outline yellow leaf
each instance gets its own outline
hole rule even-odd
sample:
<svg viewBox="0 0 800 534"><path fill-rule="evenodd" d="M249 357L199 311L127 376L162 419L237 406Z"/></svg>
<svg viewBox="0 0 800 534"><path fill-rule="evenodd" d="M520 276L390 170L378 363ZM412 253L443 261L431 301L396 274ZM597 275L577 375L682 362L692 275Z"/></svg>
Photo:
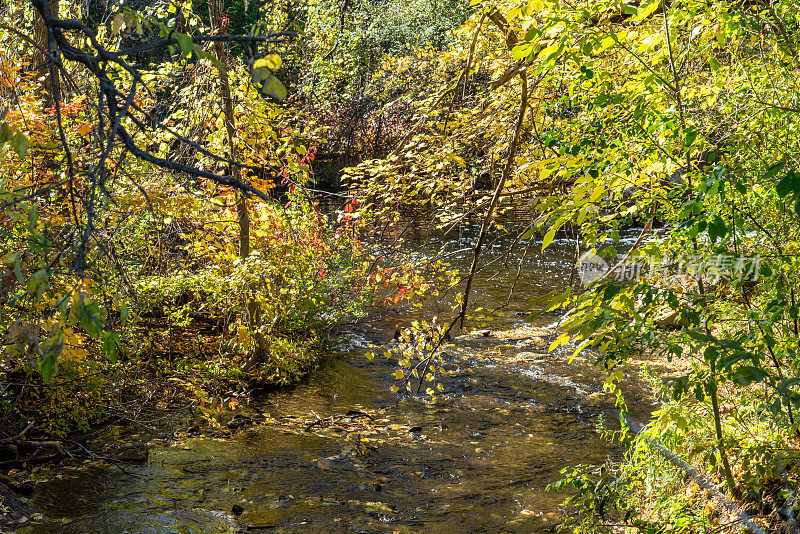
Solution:
<svg viewBox="0 0 800 534"><path fill-rule="evenodd" d="M266 67L270 69L270 71L274 72L279 69L282 65L282 60L278 55L274 54L269 54L263 58L256 60L253 65L253 68L256 69L260 67Z"/></svg>
<svg viewBox="0 0 800 534"><path fill-rule="evenodd" d="M602 40L601 44L601 48L600 51L604 50L608 48L609 48L615 44L615 40L613 37L609 36Z"/></svg>
<svg viewBox="0 0 800 534"><path fill-rule="evenodd" d="M543 239L542 248L543 251L550 245L554 238L557 230L559 228L555 227L549 230L545 235Z"/></svg>
<svg viewBox="0 0 800 534"><path fill-rule="evenodd" d="M648 3L646 3L638 9L636 14L633 19L635 21L640 21L646 19L655 12L655 10L662 4L658 1L652 0Z"/></svg>

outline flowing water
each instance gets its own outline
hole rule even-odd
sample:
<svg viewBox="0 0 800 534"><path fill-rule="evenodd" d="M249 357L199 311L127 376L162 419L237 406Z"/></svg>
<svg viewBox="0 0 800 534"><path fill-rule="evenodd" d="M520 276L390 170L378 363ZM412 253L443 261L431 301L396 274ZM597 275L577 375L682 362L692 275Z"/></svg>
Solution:
<svg viewBox="0 0 800 534"><path fill-rule="evenodd" d="M547 353L548 340L541 328L559 318L545 315L533 324L523 322L524 310L534 297L570 284L575 256L574 240L563 238L542 254L535 240L518 270L517 263L525 249L519 246L505 272L500 254L511 242L502 239L488 246L484 261L501 258L477 277L471 302L489 309L508 303L504 316L492 322L492 333L464 333L445 348L443 390L435 403L390 393L396 361L379 356L368 360L369 344L377 345L379 354L392 345L395 324L438 312L433 304L420 313L405 309L386 311L344 329L335 353L302 384L255 401L254 410L268 422L237 431L230 439L191 438L177 445L153 445L147 464L125 466L126 473L112 467L82 469L38 486L33 502L51 521L21 530L26 533L82 533L366 532L550 532L556 524L563 494L545 491L546 486L559 478L559 469L580 464L599 465L618 453L596 431L599 418L614 419L613 400L602 393L602 377L591 365L591 355L568 362L569 351ZM423 255L440 248L443 237L424 225L411 232L413 248ZM447 238L449 252L471 247L476 236L468 234ZM469 252L451 254L452 264L468 268ZM640 414L646 414L646 395L640 391ZM514 295L508 300L508 287L517 279Z"/></svg>

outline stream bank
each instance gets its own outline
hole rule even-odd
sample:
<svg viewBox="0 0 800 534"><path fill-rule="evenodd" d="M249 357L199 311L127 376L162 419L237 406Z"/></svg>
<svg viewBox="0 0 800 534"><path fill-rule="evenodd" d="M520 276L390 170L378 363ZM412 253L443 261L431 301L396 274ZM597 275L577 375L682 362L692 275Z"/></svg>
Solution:
<svg viewBox="0 0 800 534"><path fill-rule="evenodd" d="M41 510L50 521L18 529L21 534L303 532L552 532L558 524L565 493L544 491L560 477L560 469L580 464L598 466L621 454L597 432L598 423L616 419L613 399L602 391L603 378L587 354L570 361L570 347L547 352L558 316L544 315L531 324L523 321L529 299L568 283L575 243L565 239L544 252L523 258L516 295L510 300L502 288L516 272L481 274L474 286L474 299L487 307L508 302L505 316L496 318L491 331L475 330L455 336L443 349L443 389L435 402L391 393L397 361L380 356L370 360L368 354L393 347L396 324L440 312L434 304L423 311L397 308L343 328L331 357L299 385L252 400L246 413L253 421L231 430L230 438L190 428L191 422L178 423L173 439L151 441L147 462L117 467L99 464L68 471L37 485L30 504ZM640 420L649 412L649 393L635 384L629 384L631 404ZM453 249L463 249L473 237L460 235L450 241ZM420 255L434 242L429 231L417 242ZM504 250L502 242L487 252L488 259ZM465 254L455 257L454 264L469 261Z"/></svg>
<svg viewBox="0 0 800 534"><path fill-rule="evenodd" d="M38 486L32 501L51 521L18 530L22 533L127 533L276 531L281 532L551 532L558 522L558 504L566 495L543 490L559 477L560 468L580 464L600 465L615 453L595 430L599 418L613 419L613 399L602 392L602 379L583 357L566 363L564 353L547 353L548 331L523 325L509 331L460 335L445 348L447 376L442 379L447 393L432 404L408 397L399 399L387 391L396 363L385 358L367 359L369 344L391 345L391 321L352 326L338 353L305 383L254 402L256 424L236 430L229 439L198 436L152 444L147 463L125 466L125 473L112 466L96 466L74 471Z"/></svg>

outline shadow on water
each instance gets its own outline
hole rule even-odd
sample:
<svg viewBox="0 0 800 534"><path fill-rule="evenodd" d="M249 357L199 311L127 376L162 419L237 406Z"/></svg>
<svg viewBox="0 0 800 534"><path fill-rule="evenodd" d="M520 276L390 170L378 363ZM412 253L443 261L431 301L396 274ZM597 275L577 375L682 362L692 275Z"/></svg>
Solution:
<svg viewBox="0 0 800 534"><path fill-rule="evenodd" d="M575 257L574 239L562 238L542 254L540 241L531 245L520 270L515 294L499 327L510 331L485 336L464 334L446 348L444 391L434 404L389 393L397 363L382 357L367 359L368 344L390 346L396 321L413 319L413 313L405 310L345 328L336 353L304 383L257 401L257 409L276 421L323 419L355 409L372 413L374 422L355 434L333 426L324 434L290 430L286 425L257 426L237 433L230 439L192 438L178 446L155 446L146 465L128 467L126 474L112 468L84 469L39 486L33 501L51 520L19 531L27 533L118 533L329 532L550 532L558 522L558 504L566 495L544 491L546 486L559 478L559 469L580 464L598 465L617 453L595 430L600 418L614 419L613 400L602 393L602 378L585 357L569 363L565 352L546 353L548 343L537 328L557 318L545 316L538 325L529 325L513 313L523 311L533 297L568 285ZM472 301L487 308L506 303L508 285L517 277L517 265L510 261L508 269L481 271ZM435 230L423 226L409 246L426 255L442 247ZM454 236L445 249L446 253L473 246L475 235ZM496 259L509 243L501 239L489 246L484 260ZM463 267L471 259L467 251L449 257L454 266ZM238 518L231 512L236 504L244 510ZM517 260L525 248L517 246Z"/></svg>

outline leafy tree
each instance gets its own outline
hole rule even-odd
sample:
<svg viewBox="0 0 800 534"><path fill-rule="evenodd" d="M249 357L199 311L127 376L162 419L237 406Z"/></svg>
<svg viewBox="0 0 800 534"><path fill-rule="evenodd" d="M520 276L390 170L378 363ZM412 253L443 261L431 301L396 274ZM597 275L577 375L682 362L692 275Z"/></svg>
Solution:
<svg viewBox="0 0 800 534"><path fill-rule="evenodd" d="M0 29L2 90L7 103L0 125L4 179L1 185L3 278L0 320L5 344L0 374L16 385L0 394L7 431L26 429L25 418L36 417L36 428L61 434L103 416L103 402L122 390L133 391L145 384L136 378L168 375L204 400L245 379L289 383L313 366L314 350L332 323L358 309L368 291L355 219L334 230L316 212L302 186L309 180L314 140L298 128L298 112L278 105L287 92L277 75L281 58L262 47L286 44L295 33L254 27L244 35L225 34L218 3L211 29L191 9L191 2L154 2L112 9L37 0L2 7L15 25ZM195 346L183 338L173 343L175 331L198 327L194 322L212 325ZM253 55L244 59L227 55L226 44L242 45ZM45 51L33 47L36 26L46 28ZM278 204L271 196L278 185L288 190L289 204ZM46 57L44 64L25 70L37 57ZM229 220L238 211L238 232ZM251 233L249 218L259 226Z"/></svg>
<svg viewBox="0 0 800 534"><path fill-rule="evenodd" d="M400 204L435 210L446 229L478 212L484 220L482 236L497 223L494 214L524 198L530 203L530 224L515 235L523 243L539 234L544 249L566 231L575 230L582 250L601 256L613 269L589 287L572 287L533 309L565 310L564 331L551 348L575 343L576 351L597 350L597 363L608 372L607 388L617 392L622 415L627 411L618 385L629 372L634 355L683 359L690 370L663 383L670 399L648 429L647 440L677 433L671 445L718 474L733 499L767 490L768 479L790 471L796 460L797 374L796 232L798 96L794 79L797 66L796 15L789 3L671 2L612 3L531 1L501 3L473 2L478 8L441 64L441 82L415 104L419 121L387 159L363 163L348 172L365 196L390 209ZM620 243L620 230L635 224L641 233L632 245ZM467 316L469 283L455 319ZM703 445L694 449L689 436L703 429ZM419 359L425 367L436 357L424 346ZM630 461L642 461L642 449L635 448ZM475 271L484 239L475 245ZM408 371L400 379L417 378Z"/></svg>

